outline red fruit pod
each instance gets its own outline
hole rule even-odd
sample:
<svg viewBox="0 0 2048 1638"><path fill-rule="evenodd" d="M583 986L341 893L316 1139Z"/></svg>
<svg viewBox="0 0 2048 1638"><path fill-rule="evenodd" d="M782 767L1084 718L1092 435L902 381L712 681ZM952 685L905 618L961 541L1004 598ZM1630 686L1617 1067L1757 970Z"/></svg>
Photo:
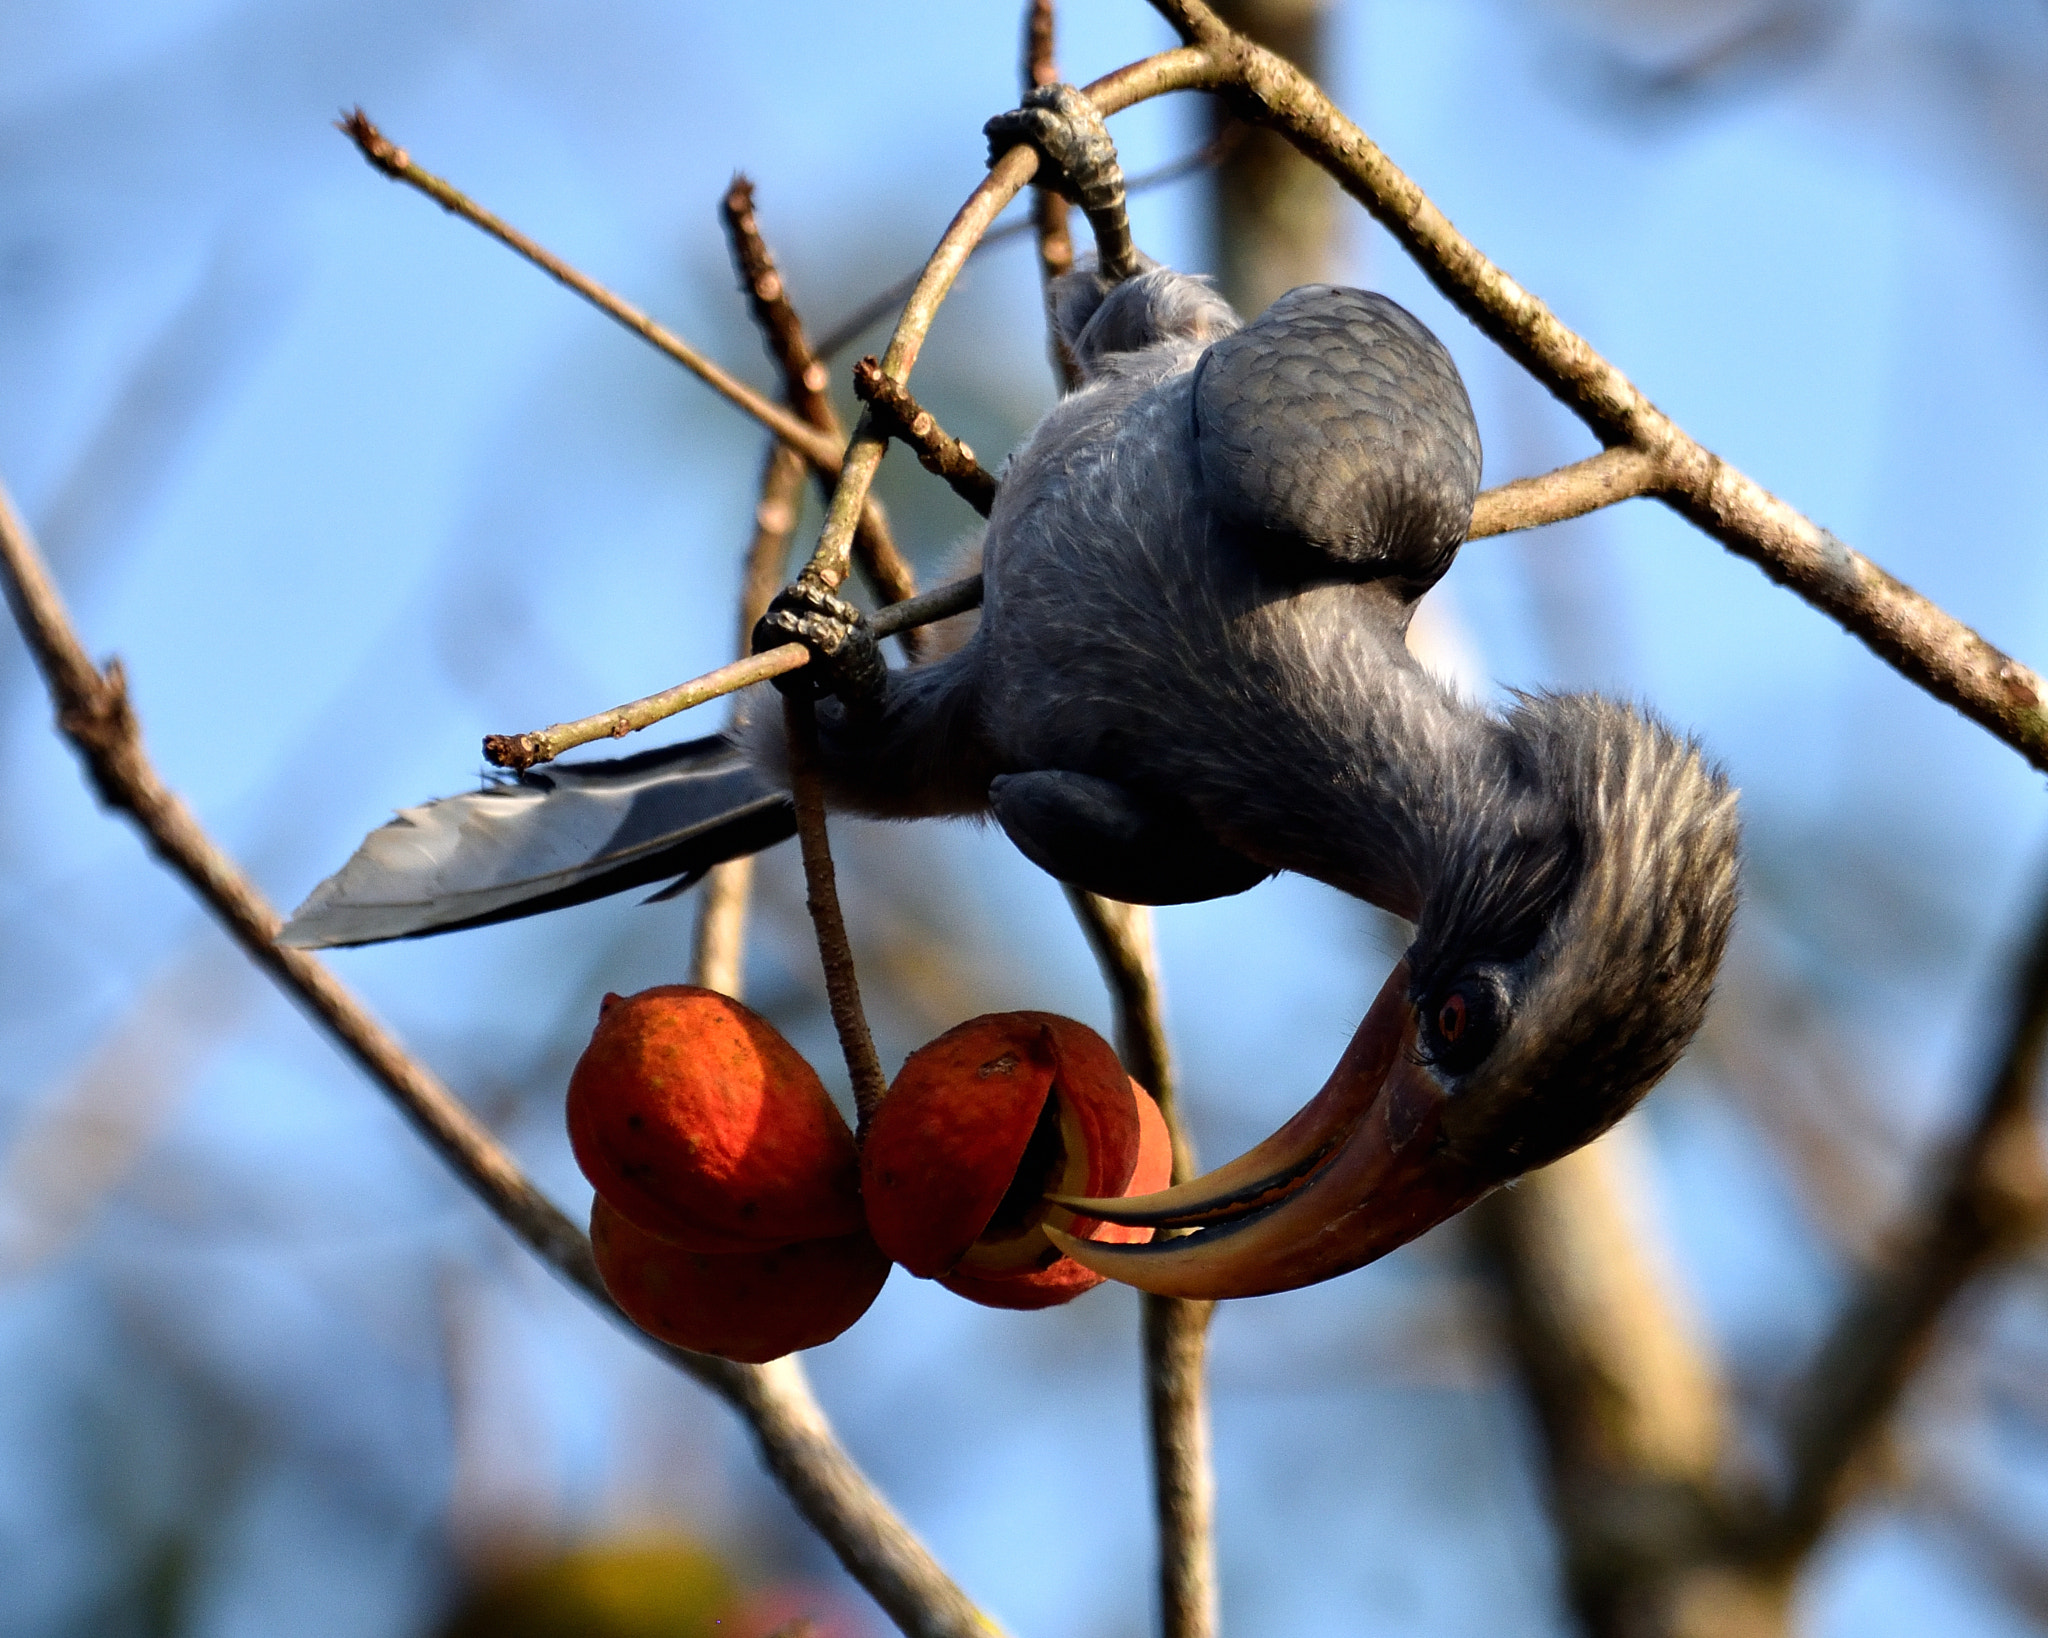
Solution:
<svg viewBox="0 0 2048 1638"><path fill-rule="evenodd" d="M886 1282L891 1264L865 1231L733 1254L706 1253L680 1246L642 1231L599 1195L592 1204L591 1237L597 1266L607 1291L639 1328L672 1345L745 1363L762 1363L833 1339L864 1315Z"/></svg>
<svg viewBox="0 0 2048 1638"><path fill-rule="evenodd" d="M963 1295L999 1306L1037 1307L1067 1300L1100 1281L1053 1248L1040 1226L1048 1216L1072 1233L1146 1239L1150 1232L1114 1229L1047 1204L1046 1194L1122 1195L1132 1186L1149 1134L1159 1157L1167 1154L1164 1124L1149 1097L1129 1080L1109 1045L1085 1026L1053 1014L1019 1012L984 1016L955 1028L912 1055L871 1119L862 1147L862 1191L870 1227L882 1249L917 1275L942 1279ZM1170 1157L1158 1175L1146 1188L1164 1186Z"/></svg>
<svg viewBox="0 0 2048 1638"><path fill-rule="evenodd" d="M566 1110L572 1147L585 1176L617 1212L645 1232L703 1252L735 1253L795 1242L842 1237L862 1230L858 1161L851 1132L809 1064L765 1020L728 996L691 986L661 986L627 998L606 996L598 1025L571 1077Z"/></svg>
<svg viewBox="0 0 2048 1638"><path fill-rule="evenodd" d="M1104 1277L1061 1254L1045 1266L991 1275L975 1273L976 1255L972 1251L955 1272L940 1281L948 1290L985 1306L1017 1310L1033 1310L1060 1305L1103 1282ZM1170 1185L1172 1174L1172 1140L1156 1102L1134 1081L1130 1082L1142 1128L1138 1160L1122 1193L1134 1196L1160 1191ZM1045 1215L1057 1225L1084 1238L1103 1242L1146 1243L1153 1237L1153 1229L1105 1223L1053 1207Z"/></svg>

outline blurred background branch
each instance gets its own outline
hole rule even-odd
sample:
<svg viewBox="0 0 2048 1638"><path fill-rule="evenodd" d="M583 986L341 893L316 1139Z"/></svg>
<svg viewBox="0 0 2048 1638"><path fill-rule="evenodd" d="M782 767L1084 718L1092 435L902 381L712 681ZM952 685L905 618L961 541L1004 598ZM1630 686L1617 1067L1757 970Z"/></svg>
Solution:
<svg viewBox="0 0 2048 1638"><path fill-rule="evenodd" d="M561 18L230 3L199 19L24 12L0 25L0 450L88 622L146 668L163 765L265 881L302 888L392 806L459 782L478 718L543 721L566 699L628 699L730 653L735 553L755 524L815 525L803 477L742 495L757 447L616 341L336 165L309 134L360 95L590 265L614 269L731 372L758 355L710 223L648 202L715 198L744 159L815 311L845 313L927 249L978 170L977 126L1008 94L1014 19L957 14L889 33L821 8L728 26L631 5ZM1224 1308L1212 1325L1226 1626L1248 1634L1548 1632L1578 1615L1866 1635L2039 1630L2048 1570L2041 1492L2048 1287L2039 1250L1985 1230L2028 1217L2030 1116L2004 1116L2019 1190L1968 1202L1955 1147L1985 1109L1952 1066L2000 1056L1998 950L2040 854L2039 782L1759 578L1692 550L1660 508L1618 507L1466 554L1417 623L1468 688L1606 685L1650 700L1729 761L1749 813L1748 906L1709 1031L1620 1149L1510 1195L1527 1316L1444 1235L1324 1290ZM20 1566L24 1632L262 1629L286 1606L308 1633L420 1632L476 1570L448 1529L447 1421L489 1454L468 1506L528 1507L545 1551L582 1551L648 1519L715 1546L741 1584L837 1575L698 1400L511 1259L297 1035L266 994L196 957L189 913L87 818L29 709L6 728L20 777L0 830L12 891L0 1141L16 1266L0 1332L12 1388L0 1557ZM1325 6L1320 77L1456 221L1707 440L2003 646L2038 647L2044 552L2023 485L2042 435L2038 311L2048 19L2034 7L1570 0L1405 7ZM836 1419L938 1550L1021 1631L1142 1631L1148 1523L1129 1302L1107 1292L1027 1327L897 1280L873 1318L811 1361ZM674 978L682 913L617 907L345 960L558 1198L573 1199L558 1093L598 994ZM1263 1134L1322 1070L1402 934L1284 881L1237 902L1163 913L1156 952L1175 993L1184 1114L1216 1152ZM848 826L834 844L884 1059L974 1011L1039 1004L1113 1023L1055 895L985 838ZM1009 449L1045 403L1032 260L994 231L935 334L917 396L981 451ZM1493 484L1568 464L1585 439L1359 219L1330 276L1384 286L1446 336L1479 405ZM751 936L718 959L817 1062L831 1054L791 860L759 860ZM1812 1549L1745 1558L1744 1533L1793 1496L1815 1393L1843 1450ZM959 508L908 463L880 478L904 556L943 581ZM1062 51L1092 71L1165 43L1138 8L1072 8ZM1139 242L1179 265L1202 265L1211 212L1162 187L1137 201ZM1115 122L1135 178L1212 151L1181 111L1155 107ZM1823 1360L1859 1312L1894 1340L1845 1376ZM1638 482L1641 454L1609 450L1591 471ZM832 1638L867 1618L817 1597ZM465 1373L484 1386L472 1410L443 1413ZM972 1448L996 1480L962 1491Z"/></svg>
<svg viewBox="0 0 2048 1638"><path fill-rule="evenodd" d="M630 1329L603 1288L586 1238L528 1179L510 1155L435 1076L409 1054L313 956L275 943L283 921L236 866L212 844L182 801L162 783L146 754L118 660L101 669L91 662L5 489L0 487L0 580L18 628L44 674L61 732L71 741L103 803L133 820L148 846L209 908L248 958L270 975L388 1095L465 1186L544 1262L602 1311ZM652 1343L648 1344L740 1412L760 1444L763 1461L848 1569L911 1638L982 1638L994 1625L956 1586L840 1448L795 1359L749 1367Z"/></svg>

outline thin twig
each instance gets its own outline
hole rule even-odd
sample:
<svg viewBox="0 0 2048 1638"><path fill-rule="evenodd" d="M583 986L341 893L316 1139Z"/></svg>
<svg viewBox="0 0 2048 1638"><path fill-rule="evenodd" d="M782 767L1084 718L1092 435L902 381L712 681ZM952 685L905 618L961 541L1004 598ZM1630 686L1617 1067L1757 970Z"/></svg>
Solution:
<svg viewBox="0 0 2048 1638"><path fill-rule="evenodd" d="M939 307L966 260L999 213L1036 172L1039 157L1031 147L1021 144L998 159L940 238L903 309L880 367L898 383L906 383ZM886 447L868 411L855 430L818 545L803 573L806 581L833 591L845 580L854 527ZM1105 116L1168 90L1197 88L1213 79L1215 65L1207 51L1186 48L1152 56L1117 71L1085 89Z"/></svg>
<svg viewBox="0 0 2048 1638"><path fill-rule="evenodd" d="M647 727L691 707L808 665L810 654L801 644L785 644L729 663L691 681L589 717L522 734L485 736L482 746L484 759L495 766L520 771L550 760L573 747L604 738L618 738Z"/></svg>
<svg viewBox="0 0 2048 1638"><path fill-rule="evenodd" d="M485 736L482 755L493 765L519 771L551 760L572 748L601 739L623 737L691 707L790 672L810 663L810 650L793 642L757 653L659 693L591 716L521 734ZM933 623L980 605L981 577L976 574L880 610L868 623L877 639Z"/></svg>
<svg viewBox="0 0 2048 1638"><path fill-rule="evenodd" d="M1214 1529L1215 1489L1206 1380L1206 1344L1214 1303L1160 1297L1141 1295L1141 1352L1144 1363L1148 1439L1153 1473L1161 1638L1214 1638L1218 1624L1218 1588ZM1156 1098L1165 1119L1173 1151L1173 1181L1185 1181L1198 1171L1177 1103L1151 911L1068 886L1065 893L1110 989L1115 1012L1118 1051L1127 1070ZM1051 321L1051 282L1071 267L1073 256L1066 202L1050 189L1034 189L1033 215L1046 308L1049 358L1063 393L1079 385L1079 370ZM1031 0L1025 22L1024 88L1058 83L1054 0ZM890 384L876 369L877 385Z"/></svg>
<svg viewBox="0 0 2048 1638"><path fill-rule="evenodd" d="M755 871L754 855L743 855L711 867L697 891L697 916L693 934L689 983L739 999L743 999L746 921Z"/></svg>
<svg viewBox="0 0 2048 1638"><path fill-rule="evenodd" d="M1974 721L2048 771L2048 682L1685 434L1606 359L1466 239L1418 187L1303 74L1229 28L1200 0L1150 0L1205 62L1209 87L1229 86L1239 115L1277 130L1329 173L1391 232L1448 300L1579 416L1605 446L1628 445L1659 463L1659 497L1714 538L1839 623L1913 683Z"/></svg>
<svg viewBox="0 0 2048 1638"><path fill-rule="evenodd" d="M925 469L945 480L956 494L985 518L991 513L997 482L979 463L971 447L946 433L903 385L884 374L877 360L867 356L856 364L853 376L855 395L868 405L878 430L907 444Z"/></svg>
<svg viewBox="0 0 2048 1638"><path fill-rule="evenodd" d="M1159 1547L1158 1572L1162 1638L1211 1638L1217 1629L1218 1595L1214 1532L1214 1482L1205 1376L1206 1338L1215 1303L1144 1295L1141 1326ZM1127 1069L1160 1103L1174 1146L1174 1181L1192 1178L1198 1169L1177 1108L1150 911L1068 887L1065 892L1100 966L1114 1002L1118 1051Z"/></svg>
<svg viewBox="0 0 2048 1638"><path fill-rule="evenodd" d="M752 533L743 562L736 645L744 655L754 626L784 581L784 568L808 469L801 457L780 442L770 445L764 464ZM692 950L692 983L739 998L743 988L745 925L755 867L753 855L743 855L712 867L698 892L699 903Z"/></svg>
<svg viewBox="0 0 2048 1638"><path fill-rule="evenodd" d="M1209 1638L1217 1631L1219 1597L1214 1536L1215 1488L1206 1379L1207 1334L1215 1303L1144 1295L1141 1304L1142 1347L1147 1379L1147 1407L1160 1551L1158 1574L1162 1638Z"/></svg>
<svg viewBox="0 0 2048 1638"><path fill-rule="evenodd" d="M829 379L826 367L814 354L775 259L760 230L750 179L736 174L723 199L721 209L735 263L754 318L770 354L782 374L790 408L815 428L843 441L843 433L826 391Z"/></svg>
<svg viewBox="0 0 2048 1638"><path fill-rule="evenodd" d="M844 447L733 376L650 317L412 161L406 150L387 139L359 107L336 124L353 140L370 164L389 178L410 185L449 211L483 230L691 372L734 405L755 418L829 476L838 474Z"/></svg>
<svg viewBox="0 0 2048 1638"><path fill-rule="evenodd" d="M1489 537L1571 519L1636 496L1655 493L1662 476L1658 461L1641 451L1622 446L1537 476L1516 480L1478 495L1467 539Z"/></svg>
<svg viewBox="0 0 2048 1638"><path fill-rule="evenodd" d="M1150 913L1146 907L1110 900L1070 885L1064 891L1110 991L1115 1012L1117 1050L1128 1072L1153 1095L1171 1124L1178 1128L1176 1089L1163 1013L1163 998ZM1176 1181L1194 1175L1192 1156L1178 1139L1174 1163Z"/></svg>
<svg viewBox="0 0 2048 1638"><path fill-rule="evenodd" d="M837 892L817 760L815 712L809 702L785 699L785 720L792 790L810 914L824 971L829 1006L851 1079L861 1131L888 1088L860 1001L857 974ZM793 407L821 429L838 437L839 423L824 392L827 376L812 353L754 213L751 184L737 176L725 199L724 212L736 262L771 353L782 370ZM900 609L915 592L914 579L870 502L857 533L855 546Z"/></svg>
<svg viewBox="0 0 2048 1638"><path fill-rule="evenodd" d="M814 355L777 263L759 228L750 180L736 175L723 201L722 209L734 258L752 313L783 379L790 408L842 448L845 433L826 393L828 375L822 362ZM872 587L884 603L900 602L916 594L915 575L895 543L879 502L871 498L855 534L854 553ZM900 636L912 660L918 657L919 647L913 631ZM829 492L830 476L819 470L820 488Z"/></svg>
<svg viewBox="0 0 2048 1638"><path fill-rule="evenodd" d="M867 331L898 311L916 286L922 271L907 275L861 304L814 344L819 358L831 358L851 346ZM1236 146L1241 126L1176 159L1127 180L1126 198L1168 185L1224 162ZM1031 214L993 226L976 245L971 255L1040 231L1040 220L1035 208ZM1065 201L1049 190L1038 190L1033 198L1052 198L1060 207L1064 226ZM1041 268L1046 267L1041 252Z"/></svg>
<svg viewBox="0 0 2048 1638"><path fill-rule="evenodd" d="M2037 909L2029 947L2018 968L2005 1041L1971 1117L1951 1149L1928 1169L1920 1204L1885 1256L1864 1277L1802 1378L1789 1428L1790 1480L1784 1502L1750 1548L1765 1563L1795 1559L1809 1548L1853 1491L1854 1470L1881 1431L1955 1297L1987 1266L2039 1237L2048 1224L2048 1172L2034 1115L2035 1094L2048 1052L2048 898Z"/></svg>
<svg viewBox="0 0 2048 1638"><path fill-rule="evenodd" d="M253 963L266 972L396 1104L400 1112L473 1194L566 1282L622 1325L628 1325L604 1291L585 1236L533 1184L469 1110L395 1039L317 958L274 943L283 920L232 861L218 849L149 761L118 661L102 670L91 661L24 525L0 486L0 575L11 610L50 693L60 730L79 753L103 803L133 819L153 853L191 888ZM760 1368L648 1344L739 1411L749 1422L767 1465L803 1515L904 1632L920 1638L985 1638L992 1626L873 1489L834 1437L794 1357Z"/></svg>
<svg viewBox="0 0 2048 1638"><path fill-rule="evenodd" d="M801 667L809 662L809 650L791 643L734 662L662 692L591 716L523 734L486 736L483 757L494 765L518 771L543 763L576 746L637 731L694 706ZM1544 475L1516 481L1482 493L1475 504L1472 538L1528 529L1584 515L1619 500L1655 491L1656 463L1634 450L1610 450ZM979 605L981 591L979 575L951 583L881 610L869 623L879 638L926 625Z"/></svg>
<svg viewBox="0 0 2048 1638"><path fill-rule="evenodd" d="M1043 292L1047 300L1049 321L1052 284L1072 269L1075 254L1070 227L1069 203L1052 188L1040 186L1033 188L1030 222L1035 238ZM1055 0L1032 0L1027 10L1022 80L1026 91L1057 84ZM1055 326L1047 322L1049 359L1062 392L1072 391L1080 379L1077 365ZM1136 191L1135 184L1127 184L1127 195Z"/></svg>
<svg viewBox="0 0 2048 1638"><path fill-rule="evenodd" d="M750 647L753 630L786 579L787 557L798 519L806 466L783 445L775 444L767 453L754 518L754 529L744 561L738 609L737 647L742 654Z"/></svg>
<svg viewBox="0 0 2048 1638"><path fill-rule="evenodd" d="M889 1087L861 1006L857 975L836 886L836 872L831 858L817 757L815 713L810 701L785 699L785 717L793 801L807 888L807 906L814 926L824 971L829 1007L851 1078L860 1134Z"/></svg>

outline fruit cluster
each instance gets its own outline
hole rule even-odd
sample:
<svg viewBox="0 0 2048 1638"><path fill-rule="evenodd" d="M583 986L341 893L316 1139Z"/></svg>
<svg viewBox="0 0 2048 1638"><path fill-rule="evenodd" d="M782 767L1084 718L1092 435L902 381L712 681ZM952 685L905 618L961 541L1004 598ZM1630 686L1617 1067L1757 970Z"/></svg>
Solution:
<svg viewBox="0 0 2048 1638"><path fill-rule="evenodd" d="M1153 1099L1126 1076L1111 1047L1085 1025L1048 1013L991 1014L956 1027L909 1057L858 1144L809 1064L761 1017L716 991L666 985L628 998L606 996L597 1028L570 1081L567 1122L577 1160L596 1191L590 1231L600 1273L619 1306L648 1333L682 1347L755 1363L831 1339L856 1321L879 1293L893 1261L983 1305L1030 1310L1064 1303L1101 1281L1051 1244L1044 1222L1086 1239L1143 1240L1151 1234L1079 1216L1046 1197L1138 1195L1166 1187L1171 1167L1167 1128Z"/></svg>

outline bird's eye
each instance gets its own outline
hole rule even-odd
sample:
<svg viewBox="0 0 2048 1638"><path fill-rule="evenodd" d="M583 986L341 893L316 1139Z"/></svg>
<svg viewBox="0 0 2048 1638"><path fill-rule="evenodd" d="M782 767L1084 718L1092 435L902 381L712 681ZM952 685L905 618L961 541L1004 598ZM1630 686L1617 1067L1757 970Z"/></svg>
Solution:
<svg viewBox="0 0 2048 1638"><path fill-rule="evenodd" d="M1437 1033L1446 1045L1455 1045L1464 1032L1468 1008L1463 992L1453 991L1441 1004L1436 1019Z"/></svg>
<svg viewBox="0 0 2048 1638"><path fill-rule="evenodd" d="M1483 973L1468 973L1421 1008L1420 1049L1425 1060L1445 1074L1462 1077L1488 1056L1506 1028L1508 1007L1502 988Z"/></svg>

